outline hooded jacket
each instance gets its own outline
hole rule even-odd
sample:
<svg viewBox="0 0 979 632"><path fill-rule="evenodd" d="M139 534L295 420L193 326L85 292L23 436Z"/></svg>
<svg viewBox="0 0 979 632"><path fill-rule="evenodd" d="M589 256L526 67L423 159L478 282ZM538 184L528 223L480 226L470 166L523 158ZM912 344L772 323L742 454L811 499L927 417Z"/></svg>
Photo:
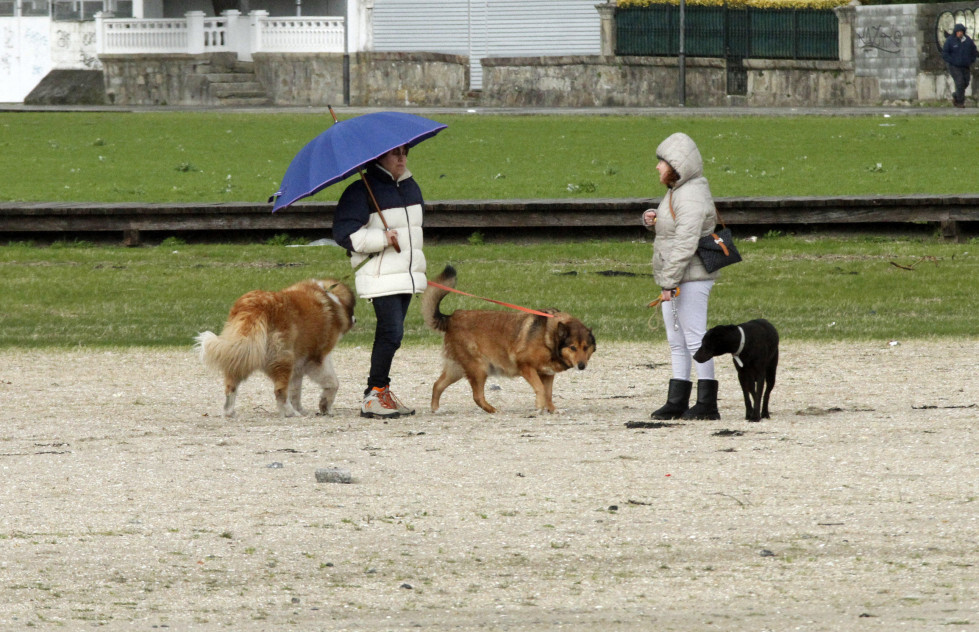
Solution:
<svg viewBox="0 0 979 632"><path fill-rule="evenodd" d="M658 158L667 162L679 176L679 180L662 200L656 212L653 266L655 282L665 289L673 289L683 282L716 279L720 272L708 273L696 252L698 239L713 232L717 221L716 211L707 180L703 175L703 162L697 146L690 137L682 133L675 133L661 143L655 152Z"/></svg>
<svg viewBox="0 0 979 632"><path fill-rule="evenodd" d="M362 179L355 181L346 188L337 205L333 225L333 239L351 254L351 263L355 271L355 284L358 295L363 299L396 294L423 292L427 286L425 274L427 264L423 252L423 199L420 189L408 170L396 181L391 174L374 162L365 169L366 178L389 227L397 231L400 253L387 244L382 220L375 209Z"/></svg>
<svg viewBox="0 0 979 632"><path fill-rule="evenodd" d="M956 24L953 28L953 34L949 36L946 40L942 50L942 58L947 64L958 67L967 68L973 64L977 58L977 48L974 42L969 36L965 34L965 26L961 24ZM957 37L956 32L961 30L964 33L962 38Z"/></svg>

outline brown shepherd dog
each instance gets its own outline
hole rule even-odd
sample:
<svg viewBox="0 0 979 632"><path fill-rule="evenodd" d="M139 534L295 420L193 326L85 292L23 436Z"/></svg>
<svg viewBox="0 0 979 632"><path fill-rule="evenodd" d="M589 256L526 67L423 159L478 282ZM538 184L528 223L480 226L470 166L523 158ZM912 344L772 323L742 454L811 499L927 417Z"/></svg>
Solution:
<svg viewBox="0 0 979 632"><path fill-rule="evenodd" d="M196 337L201 359L207 367L220 371L224 376L226 398L223 413L225 417L234 417L238 385L257 370L262 370L273 381L275 397L280 415L286 417L302 415L301 392L303 376L308 376L322 388L319 404L320 413L330 414L339 385L332 359L331 352L339 340L353 326L355 298L349 287L332 279L311 279L293 285L279 292L255 290L242 295L234 304L221 335L206 331Z"/></svg>
<svg viewBox="0 0 979 632"><path fill-rule="evenodd" d="M431 328L444 334L444 359L443 372L433 386L431 410L438 410L441 393L450 385L464 377L470 382L475 402L487 412L493 413L497 410L485 400L484 388L487 377L496 374L510 377L523 376L535 391L537 411L555 412L552 396L554 375L571 368L584 370L597 345L592 332L577 319L564 312L546 309L553 317L497 310L458 310L447 316L439 311L440 302L448 292L429 284L422 297L422 311L426 324ZM435 281L448 287L455 287L456 271L448 265Z"/></svg>

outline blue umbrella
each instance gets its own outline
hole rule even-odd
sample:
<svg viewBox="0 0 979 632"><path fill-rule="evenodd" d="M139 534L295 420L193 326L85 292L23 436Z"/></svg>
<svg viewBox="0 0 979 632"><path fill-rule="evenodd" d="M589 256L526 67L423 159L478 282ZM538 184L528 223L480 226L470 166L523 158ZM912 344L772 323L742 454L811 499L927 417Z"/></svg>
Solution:
<svg viewBox="0 0 979 632"><path fill-rule="evenodd" d="M273 203L273 212L288 206L352 175L363 167L391 150L404 145L413 146L445 129L446 125L417 115L395 112L377 112L359 116L336 123L311 141L294 157L283 178L279 190L268 199Z"/></svg>

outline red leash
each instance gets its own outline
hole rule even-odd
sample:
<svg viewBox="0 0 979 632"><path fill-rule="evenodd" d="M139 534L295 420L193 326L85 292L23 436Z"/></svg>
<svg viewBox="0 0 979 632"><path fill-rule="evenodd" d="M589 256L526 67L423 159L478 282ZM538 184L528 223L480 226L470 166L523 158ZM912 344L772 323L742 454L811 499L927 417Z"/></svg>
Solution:
<svg viewBox="0 0 979 632"><path fill-rule="evenodd" d="M467 296L476 298L510 308L528 313L552 318L554 315L549 313L543 312L520 306L512 304L467 293L429 280L428 284L447 291Z"/></svg>

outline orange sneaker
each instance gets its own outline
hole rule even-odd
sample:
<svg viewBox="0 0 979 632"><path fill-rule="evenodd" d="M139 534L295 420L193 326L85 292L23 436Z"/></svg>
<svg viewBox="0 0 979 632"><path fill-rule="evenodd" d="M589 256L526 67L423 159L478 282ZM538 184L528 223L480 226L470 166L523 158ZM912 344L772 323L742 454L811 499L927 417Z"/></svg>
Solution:
<svg viewBox="0 0 979 632"><path fill-rule="evenodd" d="M363 401L360 416L370 418L399 418L401 414L387 387L373 387Z"/></svg>

